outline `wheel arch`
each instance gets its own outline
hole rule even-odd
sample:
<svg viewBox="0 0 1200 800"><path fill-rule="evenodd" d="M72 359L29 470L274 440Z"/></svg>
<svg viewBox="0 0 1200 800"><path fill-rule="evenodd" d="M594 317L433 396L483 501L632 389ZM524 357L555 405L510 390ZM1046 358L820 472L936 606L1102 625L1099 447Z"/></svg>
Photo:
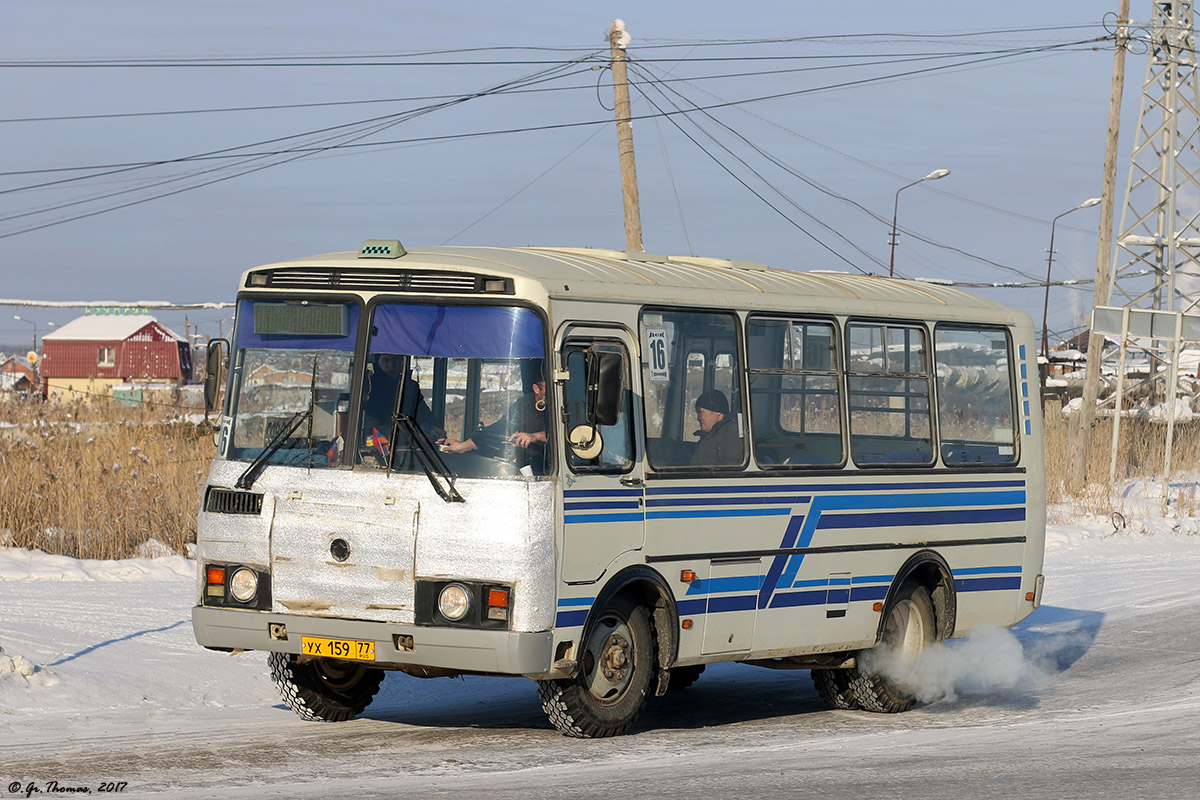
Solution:
<svg viewBox="0 0 1200 800"><path fill-rule="evenodd" d="M630 596L649 609L652 621L659 670L668 670L675 662L679 647L678 614L675 598L666 580L659 572L645 565L633 565L620 570L607 582L594 601L584 626L581 641L586 641L595 622L597 611L619 596Z"/></svg>
<svg viewBox="0 0 1200 800"><path fill-rule="evenodd" d="M943 557L935 551L927 549L917 552L904 562L894 578L887 595L877 628L876 641L881 641L885 624L896 595L901 587L908 583L914 583L927 589L934 606L937 640L952 638L956 626L957 596L952 571Z"/></svg>

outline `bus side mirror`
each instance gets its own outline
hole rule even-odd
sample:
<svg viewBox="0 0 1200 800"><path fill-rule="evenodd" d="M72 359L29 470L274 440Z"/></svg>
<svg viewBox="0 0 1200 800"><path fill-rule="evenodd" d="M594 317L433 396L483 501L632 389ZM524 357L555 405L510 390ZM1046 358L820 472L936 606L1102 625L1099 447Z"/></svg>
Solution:
<svg viewBox="0 0 1200 800"><path fill-rule="evenodd" d="M620 403L623 386L623 370L622 357L620 353L589 350L587 354L587 366L588 370L586 419L589 424L596 426L610 426L616 424L620 410Z"/></svg>
<svg viewBox="0 0 1200 800"><path fill-rule="evenodd" d="M205 417L206 424L208 415L215 409L219 390L222 379L222 369L224 358L222 350L222 344L227 352L231 344L226 339L210 339L207 346L205 360L205 372L203 386Z"/></svg>

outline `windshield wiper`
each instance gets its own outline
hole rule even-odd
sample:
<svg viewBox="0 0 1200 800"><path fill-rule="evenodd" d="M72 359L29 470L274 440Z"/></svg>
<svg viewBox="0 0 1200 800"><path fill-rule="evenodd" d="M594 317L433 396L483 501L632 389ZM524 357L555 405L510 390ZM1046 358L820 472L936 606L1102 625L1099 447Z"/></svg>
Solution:
<svg viewBox="0 0 1200 800"><path fill-rule="evenodd" d="M307 469L312 470L313 437L313 433L316 399L317 369L318 357L314 354L312 370L312 377L310 387L310 403L307 411L308 417L307 440L307 454L306 459Z"/></svg>
<svg viewBox="0 0 1200 800"><path fill-rule="evenodd" d="M401 423L405 427L407 438L415 447L416 459L438 495L446 502L465 502L465 498L457 491L454 484L455 476L450 470L434 444L413 418L402 410L406 381L402 377L398 386L390 434L391 449L388 455L387 472L392 472L397 448L397 436ZM408 374L406 365L402 376Z"/></svg>
<svg viewBox="0 0 1200 800"><path fill-rule="evenodd" d="M264 469L269 459L279 450L282 445L295 431L306 418L312 419L312 408L310 404L309 408L296 412L260 452L236 481L235 488L242 489L249 489Z"/></svg>

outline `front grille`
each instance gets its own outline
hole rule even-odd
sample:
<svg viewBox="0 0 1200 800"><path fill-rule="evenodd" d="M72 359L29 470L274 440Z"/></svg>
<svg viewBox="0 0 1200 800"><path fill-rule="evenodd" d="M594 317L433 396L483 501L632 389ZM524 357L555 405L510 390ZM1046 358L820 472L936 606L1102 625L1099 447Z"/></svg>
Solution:
<svg viewBox="0 0 1200 800"><path fill-rule="evenodd" d="M512 280L476 274L427 270L404 270L384 268L281 267L252 273L247 279L246 288L336 289L389 292L438 293L472 294L477 293L500 294L514 294Z"/></svg>
<svg viewBox="0 0 1200 800"><path fill-rule="evenodd" d="M264 496L260 493L243 492L213 487L209 487L205 507L206 512L216 513L250 515L257 515L261 514Z"/></svg>

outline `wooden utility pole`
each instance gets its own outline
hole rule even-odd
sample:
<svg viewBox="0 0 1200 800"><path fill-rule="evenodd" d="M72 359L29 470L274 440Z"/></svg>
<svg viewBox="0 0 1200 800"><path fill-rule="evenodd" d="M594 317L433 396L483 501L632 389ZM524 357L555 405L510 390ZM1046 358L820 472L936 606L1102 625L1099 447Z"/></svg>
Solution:
<svg viewBox="0 0 1200 800"><path fill-rule="evenodd" d="M1115 179L1121 105L1123 93L1130 0L1120 0L1116 32L1114 63L1104 164L1102 195L1094 290L1093 306L1109 305L1110 296L1112 231L1115 196ZM1084 486L1091 447L1091 431L1094 421L1099 389L1099 382L1104 336L1092 330L1089 335L1084 388L1080 412L1076 417L1077 422L1073 427L1075 446L1069 448L1071 462L1068 478L1070 491L1078 493Z"/></svg>
<svg viewBox="0 0 1200 800"><path fill-rule="evenodd" d="M618 19L613 22L609 35L615 104L615 111L624 208L624 221L627 251L640 252L644 250L643 246L633 140L625 47L631 39L625 29L624 20Z"/></svg>

